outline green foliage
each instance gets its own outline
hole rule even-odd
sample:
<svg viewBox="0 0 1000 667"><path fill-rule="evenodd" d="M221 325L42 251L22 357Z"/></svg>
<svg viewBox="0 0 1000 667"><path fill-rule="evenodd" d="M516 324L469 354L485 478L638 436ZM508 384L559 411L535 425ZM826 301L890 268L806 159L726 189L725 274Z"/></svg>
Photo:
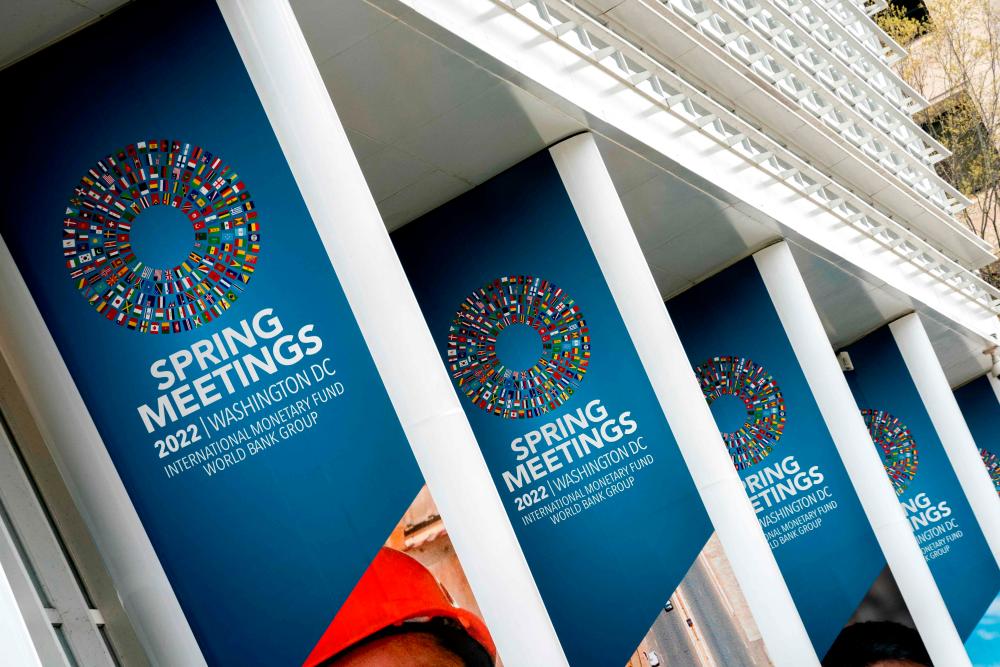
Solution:
<svg viewBox="0 0 1000 667"><path fill-rule="evenodd" d="M917 114L915 120L953 154L935 165L937 173L975 203L956 216L971 231L997 248L1000 243L1000 91L1000 4L993 0L890 0L890 6L874 18L881 28L898 43L907 46L909 55L894 66L907 83L933 103L931 107ZM1000 288L1000 262L982 269L981 276Z"/></svg>
<svg viewBox="0 0 1000 667"><path fill-rule="evenodd" d="M875 21L893 40L904 46L930 31L930 22L925 13L915 13L904 7L894 4L889 4L887 8L874 16Z"/></svg>
<svg viewBox="0 0 1000 667"><path fill-rule="evenodd" d="M975 196L987 189L996 185L1000 176L1000 158L991 136L983 122L977 108L968 95L961 93L946 101L923 127L929 134L953 152L952 156L935 165L939 175L967 196Z"/></svg>

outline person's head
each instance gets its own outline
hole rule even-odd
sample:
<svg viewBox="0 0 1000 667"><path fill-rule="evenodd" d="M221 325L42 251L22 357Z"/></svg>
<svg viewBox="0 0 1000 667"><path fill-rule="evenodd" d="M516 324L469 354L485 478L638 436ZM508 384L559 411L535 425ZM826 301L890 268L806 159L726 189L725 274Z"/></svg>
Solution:
<svg viewBox="0 0 1000 667"><path fill-rule="evenodd" d="M916 630L894 622L863 622L845 627L838 636L822 662L823 667L932 667L932 663L919 635Z"/></svg>
<svg viewBox="0 0 1000 667"><path fill-rule="evenodd" d="M413 667L490 667L495 664L495 647L484 623L475 615L454 605L450 597L430 571L410 556L388 548L382 548L352 592L306 661L304 667L386 667L404 664Z"/></svg>
<svg viewBox="0 0 1000 667"><path fill-rule="evenodd" d="M407 626L394 627L376 634L342 652L322 663L322 667L397 667L402 664L411 667L492 667L495 661L489 652L458 625L442 619Z"/></svg>

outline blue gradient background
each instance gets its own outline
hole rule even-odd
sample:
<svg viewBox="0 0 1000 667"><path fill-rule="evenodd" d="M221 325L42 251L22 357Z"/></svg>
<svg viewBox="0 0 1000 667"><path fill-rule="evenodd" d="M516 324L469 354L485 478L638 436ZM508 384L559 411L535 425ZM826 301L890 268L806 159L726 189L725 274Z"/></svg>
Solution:
<svg viewBox="0 0 1000 667"><path fill-rule="evenodd" d="M204 652L211 665L297 665L303 661L423 483L414 460L317 233L222 18L213 2L186 1L136 3L0 74L3 90L16 91L18 103L5 105L1 230L84 398ZM144 335L107 322L87 304L71 283L61 251L61 221L68 198L86 170L110 152L141 139L174 138L201 145L233 166L246 183L262 217L262 249L257 272L231 311L198 331L165 336ZM321 356L331 355L347 394L321 409L320 425L209 479L198 468L168 481L135 407L156 399L156 382L147 374L150 363L257 312L271 306L290 330L311 322L325 342ZM230 404L227 398L199 414Z"/></svg>
<svg viewBox="0 0 1000 667"><path fill-rule="evenodd" d="M742 479L793 454L805 471L816 464L825 476L824 485L828 486L839 507L822 515L821 527L776 548L774 554L818 655L823 656L884 567L884 560L869 523L752 258L748 258L670 300L667 305L693 367L715 356L745 357L765 368L778 384L786 404L786 424L781 437L767 459L739 472ZM739 408L739 424L746 418L746 408L735 400L724 408L722 419L713 405L721 430L732 430L731 408ZM804 492L774 506L778 508L808 493ZM765 508L758 516L763 518L770 509Z"/></svg>
<svg viewBox="0 0 1000 667"><path fill-rule="evenodd" d="M987 377L983 376L968 383L954 391L955 396L967 424L979 448L1000 455L1000 402Z"/></svg>
<svg viewBox="0 0 1000 667"><path fill-rule="evenodd" d="M710 523L618 310L549 154L542 152L393 234L393 239L443 359L450 325L465 296L503 274L539 276L566 290L584 314L592 336L591 364L576 394L560 408L534 419L504 419L477 408L465 395L459 395L562 644L573 667L624 665L712 533ZM630 409L657 462L639 473L635 487L555 526L546 518L524 526L500 475L516 465L510 441L599 397L612 416Z"/></svg>
<svg viewBox="0 0 1000 667"><path fill-rule="evenodd" d="M886 411L901 420L909 429L917 447L918 459L916 475L899 498L900 502L909 501L921 492L925 492L933 504L946 500L965 537L950 544L950 552L929 561L930 568L962 639L968 639L1000 590L1000 573L968 502L893 338L890 328L886 325L847 348L855 370L845 374L860 408Z"/></svg>
<svg viewBox="0 0 1000 667"><path fill-rule="evenodd" d="M982 376L954 391L955 395L967 424L978 446L994 453L1000 452L1000 403L987 377ZM989 610L968 638L966 645L975 667L1000 667L1000 595L993 602Z"/></svg>

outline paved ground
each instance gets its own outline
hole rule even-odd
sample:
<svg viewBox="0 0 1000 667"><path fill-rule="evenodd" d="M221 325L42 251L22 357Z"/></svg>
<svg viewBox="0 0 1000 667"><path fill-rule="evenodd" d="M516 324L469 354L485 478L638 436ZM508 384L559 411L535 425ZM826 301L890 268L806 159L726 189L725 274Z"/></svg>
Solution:
<svg viewBox="0 0 1000 667"><path fill-rule="evenodd" d="M684 616L675 605L674 611L660 613L647 638L650 645L657 653L665 665L701 665L692 637L686 625Z"/></svg>
<svg viewBox="0 0 1000 667"><path fill-rule="evenodd" d="M681 591L689 614L694 623L693 629L705 648L702 657L703 662L718 667L758 667L746 642L738 621L731 612L722 592L713 582L703 559L699 558L689 572L681 586ZM684 662L668 663L682 666Z"/></svg>
<svg viewBox="0 0 1000 667"><path fill-rule="evenodd" d="M692 567L677 591L671 598L675 607L671 612L661 611L639 649L637 659L630 663L636 667L648 667L647 654L654 650L661 659L663 667L769 667L770 663L753 623L745 602L731 579L728 567L718 545L711 542ZM692 619L693 625L688 627L687 618Z"/></svg>

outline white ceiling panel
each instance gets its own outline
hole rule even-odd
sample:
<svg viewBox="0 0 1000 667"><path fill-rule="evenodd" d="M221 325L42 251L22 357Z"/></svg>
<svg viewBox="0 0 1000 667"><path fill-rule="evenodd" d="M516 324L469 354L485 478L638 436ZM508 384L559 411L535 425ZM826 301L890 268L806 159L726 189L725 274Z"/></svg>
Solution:
<svg viewBox="0 0 1000 667"><path fill-rule="evenodd" d="M779 238L763 227L755 224L732 225L720 213L718 217L705 219L688 231L656 248L644 248L644 252L651 265L692 282L699 282L762 247Z"/></svg>
<svg viewBox="0 0 1000 667"><path fill-rule="evenodd" d="M844 346L887 323L900 317L913 310L911 305L900 299L898 295L891 294L880 288L852 279L839 290L818 298L814 297L814 302L833 346L837 348Z"/></svg>
<svg viewBox="0 0 1000 667"><path fill-rule="evenodd" d="M684 277L650 264L650 269L656 284L665 300L688 289L696 284Z"/></svg>
<svg viewBox="0 0 1000 667"><path fill-rule="evenodd" d="M953 387L964 384L970 380L987 372L991 366L990 356L984 353L984 347L975 340L956 331L950 324L935 317L922 314L921 319L927 331L938 358L950 383Z"/></svg>
<svg viewBox="0 0 1000 667"><path fill-rule="evenodd" d="M503 81L416 129L397 142L401 148L432 163L442 170L475 183L483 182L510 166L562 139L584 129L579 123L528 93Z"/></svg>
<svg viewBox="0 0 1000 667"><path fill-rule="evenodd" d="M618 193L623 196L648 181L666 173L662 168L597 134L596 142ZM681 178L677 181L684 182Z"/></svg>
<svg viewBox="0 0 1000 667"><path fill-rule="evenodd" d="M433 170L406 187L378 203L379 209L387 228L392 231L435 208L439 205L453 199L471 188L471 184L439 170Z"/></svg>
<svg viewBox="0 0 1000 667"><path fill-rule="evenodd" d="M380 143L360 132L345 127L345 131L347 135L349 142L356 157L360 161L364 160L368 157L385 148L385 144Z"/></svg>
<svg viewBox="0 0 1000 667"><path fill-rule="evenodd" d="M355 0L336 0L336 20L330 20L332 0L294 0L294 11L316 62L322 64L335 55L340 53L397 21L394 17L366 3Z"/></svg>
<svg viewBox="0 0 1000 667"><path fill-rule="evenodd" d="M435 170L434 166L393 146L383 146L383 148L358 161L360 165L372 194L378 203L411 185L430 172Z"/></svg>
<svg viewBox="0 0 1000 667"><path fill-rule="evenodd" d="M96 20L101 16L124 4L123 0L5 0L2 5L2 20L0 24L0 69L20 59Z"/></svg>
<svg viewBox="0 0 1000 667"><path fill-rule="evenodd" d="M672 239L698 227L722 222L722 211L725 207L669 174L661 173L661 175L649 180L628 192L619 193L640 243L645 248L653 249L664 245Z"/></svg>
<svg viewBox="0 0 1000 667"><path fill-rule="evenodd" d="M865 279L853 274L853 267L847 262L837 258L829 259L816 255L794 244L792 250L796 263L807 285L812 299L820 299L850 288L853 283L861 283L864 288L869 289L885 285L882 281L873 278Z"/></svg>
<svg viewBox="0 0 1000 667"><path fill-rule="evenodd" d="M377 141L388 144L406 136L445 113L461 105L497 84L498 79L451 51L399 22L395 21L318 65L343 124ZM339 4L351 4L354 0L328 4L328 21L336 24ZM318 17L316 31L323 31Z"/></svg>
<svg viewBox="0 0 1000 667"><path fill-rule="evenodd" d="M813 246L710 182L700 179L662 155L640 158L641 146L623 147L606 140L607 125L559 99L538 99L538 85L485 59L460 55L398 19L361 0L292 0L293 6L388 229L396 229L560 139L589 127L599 134L599 146L663 295L671 296L780 237L787 236L833 344L844 345L916 307L923 314L944 367L953 383L963 382L985 370L986 358L977 351L983 342L821 248ZM7 0L0 29L0 63L20 58L120 5L122 0Z"/></svg>
<svg viewBox="0 0 1000 667"><path fill-rule="evenodd" d="M74 3L87 8L100 15L105 15L132 0L72 0Z"/></svg>

